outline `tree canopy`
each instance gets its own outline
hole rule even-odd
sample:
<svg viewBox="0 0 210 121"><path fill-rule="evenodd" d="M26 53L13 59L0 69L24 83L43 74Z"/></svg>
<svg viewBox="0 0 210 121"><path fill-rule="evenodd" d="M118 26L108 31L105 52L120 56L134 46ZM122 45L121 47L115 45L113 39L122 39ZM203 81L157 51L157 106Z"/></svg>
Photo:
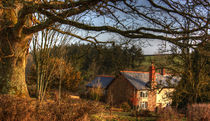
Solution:
<svg viewBox="0 0 210 121"><path fill-rule="evenodd" d="M106 46L102 45L86 44L74 44L63 47L66 52L64 57L67 61L71 63L73 67L82 72L82 76L83 76L85 80L89 80L93 79L96 75L113 75L117 73L122 70L127 70L131 69L133 70L138 69L142 62L144 58L143 57L142 51L140 47L133 45L122 46L118 45L114 45ZM60 53L59 47L52 48L53 52L51 53L55 54L52 56L56 56L59 57L61 52Z"/></svg>

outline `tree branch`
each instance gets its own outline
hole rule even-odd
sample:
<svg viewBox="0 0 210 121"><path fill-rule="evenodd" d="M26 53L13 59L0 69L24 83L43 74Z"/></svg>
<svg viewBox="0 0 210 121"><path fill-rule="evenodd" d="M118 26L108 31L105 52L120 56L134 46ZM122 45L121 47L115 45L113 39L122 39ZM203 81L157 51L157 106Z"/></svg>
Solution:
<svg viewBox="0 0 210 121"><path fill-rule="evenodd" d="M46 28L49 27L56 22L58 22L58 20L63 19L63 20L68 17L71 16L77 15L85 11L90 9L100 1L98 0L93 2L87 6L87 4L82 5L77 8L76 6L76 8L72 8L68 10L64 11L63 12L58 14L54 14L46 10L40 9L42 8L38 9L37 10L37 11L44 15L45 15L49 18L44 22L42 22L42 23L32 27L28 28L24 28L24 32L25 34L29 34L37 32ZM93 0L88 0L91 1Z"/></svg>
<svg viewBox="0 0 210 121"><path fill-rule="evenodd" d="M50 27L51 29L63 34L69 35L81 40L89 42L94 44L101 43L115 43L112 41L98 41L95 37L91 37L89 36L84 38L75 34L74 34L70 32L66 32L61 30L54 27Z"/></svg>

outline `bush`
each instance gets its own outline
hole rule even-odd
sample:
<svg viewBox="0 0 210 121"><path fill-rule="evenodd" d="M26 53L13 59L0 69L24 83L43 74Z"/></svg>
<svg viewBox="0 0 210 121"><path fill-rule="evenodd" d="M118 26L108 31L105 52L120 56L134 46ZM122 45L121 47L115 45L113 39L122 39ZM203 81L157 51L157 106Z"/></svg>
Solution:
<svg viewBox="0 0 210 121"><path fill-rule="evenodd" d="M177 110L170 107L167 107L159 111L159 117L158 121L182 121L182 118L184 118L180 116Z"/></svg>
<svg viewBox="0 0 210 121"><path fill-rule="evenodd" d="M188 105L187 112L187 120L190 121L210 121L210 104L194 104L192 105Z"/></svg>
<svg viewBox="0 0 210 121"><path fill-rule="evenodd" d="M139 111L138 112L138 116L148 117L152 116L151 112L148 110L141 110Z"/></svg>
<svg viewBox="0 0 210 121"><path fill-rule="evenodd" d="M103 112L103 108L98 102L79 100L75 101L70 99L66 100L63 100L59 103L55 101L51 100L46 101L41 104L40 103L40 102L35 99L20 98L15 96L4 95L0 95L0 120L3 121L11 121L15 120L20 121L48 121L63 120L61 121L72 120L77 121L79 120L84 121L82 120L87 120L89 115L92 114L99 112Z"/></svg>
<svg viewBox="0 0 210 121"><path fill-rule="evenodd" d="M123 102L120 107L122 108L124 112L129 112L131 110L131 106L126 102Z"/></svg>
<svg viewBox="0 0 210 121"><path fill-rule="evenodd" d="M151 112L148 110L144 110L134 111L134 109L131 113L131 117L132 116L142 117L140 116L144 117L152 117L153 116Z"/></svg>
<svg viewBox="0 0 210 121"><path fill-rule="evenodd" d="M75 91L77 90L80 83L82 79L81 77L81 73L80 72L75 70L71 64L72 63L67 62L63 59L57 58L53 57L55 58L49 58L48 63L45 65L43 65L43 68L46 70L41 73L45 73L43 75L44 81L49 80L48 86L51 88L56 89L59 87L59 83L61 80L62 84L62 88L67 89L65 90ZM36 85L37 79L37 69L35 64L32 64L27 74L27 84L31 86L32 85Z"/></svg>

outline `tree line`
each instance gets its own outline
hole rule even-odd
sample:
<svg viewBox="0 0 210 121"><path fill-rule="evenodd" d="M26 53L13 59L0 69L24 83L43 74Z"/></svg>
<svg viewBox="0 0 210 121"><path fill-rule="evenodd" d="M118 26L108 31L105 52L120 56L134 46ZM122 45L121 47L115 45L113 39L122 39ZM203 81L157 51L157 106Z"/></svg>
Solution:
<svg viewBox="0 0 210 121"><path fill-rule="evenodd" d="M96 75L113 75L117 73L121 70L133 70L138 69L138 68L143 60L144 59L143 55L142 50L140 47L133 45L125 45L125 46L110 44L112 45L105 45L85 44L70 44L72 45L61 46L55 47L53 50L54 56L59 56L60 54L59 48L64 48L65 52L64 57L66 61L71 63L74 68L82 73L81 75L82 75L85 80L89 80L93 79Z"/></svg>

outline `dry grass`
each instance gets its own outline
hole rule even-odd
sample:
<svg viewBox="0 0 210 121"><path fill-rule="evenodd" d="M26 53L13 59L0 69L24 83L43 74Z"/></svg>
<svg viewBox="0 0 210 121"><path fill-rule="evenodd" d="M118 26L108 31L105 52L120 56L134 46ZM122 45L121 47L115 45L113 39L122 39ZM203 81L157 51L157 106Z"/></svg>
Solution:
<svg viewBox="0 0 210 121"><path fill-rule="evenodd" d="M40 102L35 99L20 98L18 97L6 95L0 95L0 120L9 121L19 120L22 121L60 121L58 120L67 121L77 121L81 120L82 121L89 120L89 115L102 111L103 111L103 108L99 103L91 101L79 100L74 100L70 99L66 100L63 100L59 103L53 100L44 101L41 105Z"/></svg>
<svg viewBox="0 0 210 121"><path fill-rule="evenodd" d="M183 117L179 114L177 110L170 107L167 107L165 108L161 110L160 109L159 116L160 116L158 120L159 121L183 121Z"/></svg>
<svg viewBox="0 0 210 121"><path fill-rule="evenodd" d="M192 104L194 105L190 105L188 106L187 117L187 121L210 121L210 104Z"/></svg>

